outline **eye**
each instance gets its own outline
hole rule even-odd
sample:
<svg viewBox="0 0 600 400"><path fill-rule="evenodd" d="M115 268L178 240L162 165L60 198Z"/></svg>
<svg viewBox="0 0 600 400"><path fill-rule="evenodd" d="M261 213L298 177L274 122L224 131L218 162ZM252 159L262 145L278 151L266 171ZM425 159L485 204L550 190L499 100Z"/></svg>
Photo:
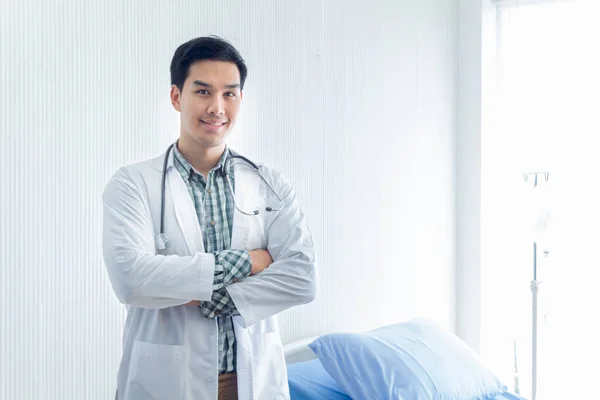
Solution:
<svg viewBox="0 0 600 400"><path fill-rule="evenodd" d="M228 97L234 97L236 96L235 93L231 92L229 92L225 93L225 96Z"/></svg>
<svg viewBox="0 0 600 400"><path fill-rule="evenodd" d="M210 93L207 90L201 89L195 92L198 94L205 95L207 95Z"/></svg>

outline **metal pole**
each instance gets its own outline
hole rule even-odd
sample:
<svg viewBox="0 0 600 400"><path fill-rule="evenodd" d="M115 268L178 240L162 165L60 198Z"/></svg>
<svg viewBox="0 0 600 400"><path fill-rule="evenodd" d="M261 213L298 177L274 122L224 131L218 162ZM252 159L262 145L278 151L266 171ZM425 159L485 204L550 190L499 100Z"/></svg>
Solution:
<svg viewBox="0 0 600 400"><path fill-rule="evenodd" d="M538 322L537 324L538 316L538 292L537 269L537 243L534 241L534 252L533 275L533 279L531 283L532 299L532 400L535 400L537 395L537 332Z"/></svg>

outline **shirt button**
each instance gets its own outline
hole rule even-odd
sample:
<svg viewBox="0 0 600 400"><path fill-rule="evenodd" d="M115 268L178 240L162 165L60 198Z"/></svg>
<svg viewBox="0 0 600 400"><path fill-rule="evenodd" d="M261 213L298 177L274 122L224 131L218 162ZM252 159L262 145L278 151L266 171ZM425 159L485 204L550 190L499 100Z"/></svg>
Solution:
<svg viewBox="0 0 600 400"><path fill-rule="evenodd" d="M210 224L213 226L215 226L216 222L215 224L215 221L211 221Z"/></svg>
<svg viewBox="0 0 600 400"><path fill-rule="evenodd" d="M210 194L212 193L212 190L211 189L207 189L207 193Z"/></svg>

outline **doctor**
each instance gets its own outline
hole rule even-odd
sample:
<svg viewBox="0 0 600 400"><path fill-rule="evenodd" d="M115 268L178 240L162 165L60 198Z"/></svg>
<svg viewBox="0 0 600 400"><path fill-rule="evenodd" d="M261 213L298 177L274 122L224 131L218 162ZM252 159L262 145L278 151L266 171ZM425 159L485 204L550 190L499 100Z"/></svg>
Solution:
<svg viewBox="0 0 600 400"><path fill-rule="evenodd" d="M225 145L225 139L234 126L240 108L247 69L237 50L225 41L215 37L201 37L183 44L175 52L171 65L171 103L180 114L180 137L171 150L154 159L120 168L109 181L104 192L103 254L110 281L118 299L128 307L123 340L123 353L118 374L117 398L121 400L212 400L221 399L260 400L289 398L286 368L276 315L291 307L313 301L317 289L315 253L312 238L294 192L289 183L276 170L260 165L258 171L239 158L228 158L233 152Z"/></svg>

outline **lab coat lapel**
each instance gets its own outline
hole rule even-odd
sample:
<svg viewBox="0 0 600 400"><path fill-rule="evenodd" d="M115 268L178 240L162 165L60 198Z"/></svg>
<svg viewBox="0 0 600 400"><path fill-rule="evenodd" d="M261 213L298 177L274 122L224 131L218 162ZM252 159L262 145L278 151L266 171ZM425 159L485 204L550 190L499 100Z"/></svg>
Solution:
<svg viewBox="0 0 600 400"><path fill-rule="evenodd" d="M199 224L194 205L184 181L173 164L173 156L171 152L167 167L168 171L167 178L167 190L170 194L176 219L184 236L190 254L205 251L202 238L202 232ZM261 178L253 168L242 161L236 160L234 164L235 193L235 200L238 207L246 212L250 212L258 208L261 213L265 212L264 208L260 209L260 200L257 195ZM231 248L245 250L247 245L251 222L253 218L262 218L259 216L245 215L234 207L234 218L232 232Z"/></svg>
<svg viewBox="0 0 600 400"><path fill-rule="evenodd" d="M235 193L235 200L238 207L245 212L251 212L259 207L257 195L260 182L260 177L254 169L243 161L235 160L234 167ZM234 211L234 220L232 232L231 248L236 249L245 250L248 239L250 224L253 218L262 218L259 216L245 215L235 208ZM259 209L259 213L264 211Z"/></svg>
<svg viewBox="0 0 600 400"><path fill-rule="evenodd" d="M175 167L171 162L168 168L168 189L170 193L175 214L177 220L186 242L190 255L200 252L205 252L202 238L202 234L195 208L192 200L185 183Z"/></svg>

